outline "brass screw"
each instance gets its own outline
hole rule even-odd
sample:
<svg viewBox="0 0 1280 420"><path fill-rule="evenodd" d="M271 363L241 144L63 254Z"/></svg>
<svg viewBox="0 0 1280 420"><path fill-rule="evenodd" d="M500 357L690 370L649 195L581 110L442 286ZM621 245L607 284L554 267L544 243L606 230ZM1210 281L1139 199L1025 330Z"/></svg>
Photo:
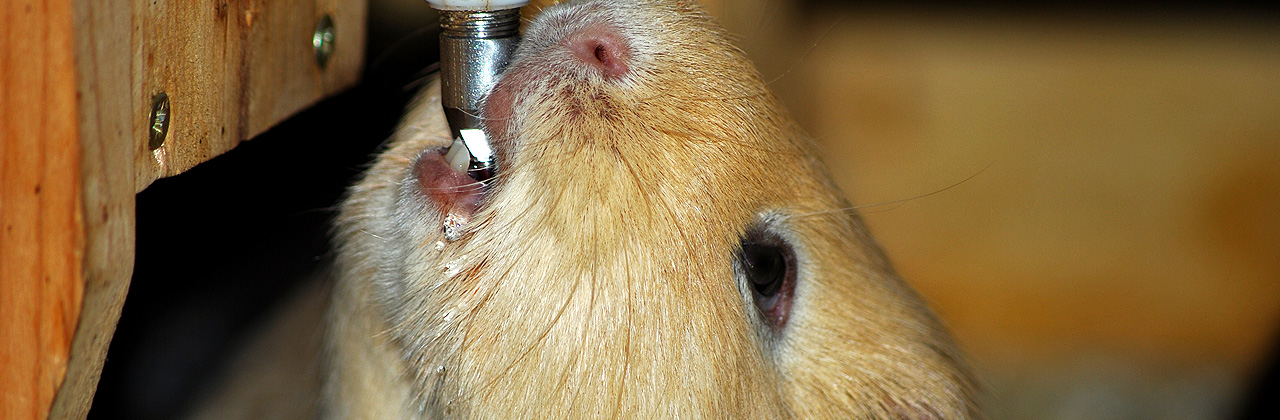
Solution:
<svg viewBox="0 0 1280 420"><path fill-rule="evenodd" d="M161 147L165 141L170 120L170 101L167 93L162 91L152 97L149 125L150 129L149 138L149 146L150 150L155 150Z"/></svg>
<svg viewBox="0 0 1280 420"><path fill-rule="evenodd" d="M317 62L322 69L325 68L334 51L335 32L334 31L333 21L330 16L326 14L321 18L314 31L312 39L312 45L315 51Z"/></svg>

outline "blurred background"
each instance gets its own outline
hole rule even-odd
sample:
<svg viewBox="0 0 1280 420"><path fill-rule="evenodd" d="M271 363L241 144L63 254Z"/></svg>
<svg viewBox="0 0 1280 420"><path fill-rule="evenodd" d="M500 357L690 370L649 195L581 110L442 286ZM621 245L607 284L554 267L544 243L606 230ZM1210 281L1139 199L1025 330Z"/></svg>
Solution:
<svg viewBox="0 0 1280 420"><path fill-rule="evenodd" d="M1055 6L895 4L762 0L732 2L717 10L776 91L823 148L837 181L856 204L906 280L920 291L952 329L988 387L987 409L995 419L1214 419L1243 416L1280 339L1280 29L1275 12L1236 3L1168 4L1155 8L1127 4ZM899 204L875 205L934 193Z"/></svg>
<svg viewBox="0 0 1280 420"><path fill-rule="evenodd" d="M985 388L984 405L991 419L1207 419L1280 418L1276 388L1280 343L1280 13L1240 2L1034 6L992 3L910 3L779 0L705 1L731 31L782 100L819 143L838 183L854 201L900 271L947 323L970 358ZM326 231L332 205L391 130L405 102L436 56L434 18L421 0L373 0L363 86L332 99L186 174L159 181L139 195L137 269L91 418L173 418L222 362L235 342L327 255ZM188 269L211 261L238 261L197 274Z"/></svg>

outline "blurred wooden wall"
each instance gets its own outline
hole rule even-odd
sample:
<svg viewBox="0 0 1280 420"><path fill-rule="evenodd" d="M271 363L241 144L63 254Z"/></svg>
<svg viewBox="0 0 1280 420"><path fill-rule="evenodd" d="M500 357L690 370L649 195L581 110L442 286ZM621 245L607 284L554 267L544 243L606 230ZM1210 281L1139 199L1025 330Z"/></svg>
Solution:
<svg viewBox="0 0 1280 420"><path fill-rule="evenodd" d="M954 331L988 384L994 418L1221 418L1229 415L1280 334L1280 25L1273 19L1223 14L1213 17L1173 13L1056 16L1048 13L999 14L804 6L783 0L748 0L714 9L802 123L823 147L839 184L857 204L870 205L939 192L900 204L863 208L866 219L908 282L921 291Z"/></svg>

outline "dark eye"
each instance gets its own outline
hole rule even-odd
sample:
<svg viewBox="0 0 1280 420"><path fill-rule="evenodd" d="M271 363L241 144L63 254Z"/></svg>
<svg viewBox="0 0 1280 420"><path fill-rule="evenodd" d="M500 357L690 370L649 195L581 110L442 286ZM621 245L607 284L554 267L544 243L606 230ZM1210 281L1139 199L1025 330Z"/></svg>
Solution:
<svg viewBox="0 0 1280 420"><path fill-rule="evenodd" d="M780 328L785 325L790 308L795 284L796 272L794 251L788 242L776 234L754 227L742 239L740 253L737 259L738 269L751 289L755 303L765 321L774 328Z"/></svg>

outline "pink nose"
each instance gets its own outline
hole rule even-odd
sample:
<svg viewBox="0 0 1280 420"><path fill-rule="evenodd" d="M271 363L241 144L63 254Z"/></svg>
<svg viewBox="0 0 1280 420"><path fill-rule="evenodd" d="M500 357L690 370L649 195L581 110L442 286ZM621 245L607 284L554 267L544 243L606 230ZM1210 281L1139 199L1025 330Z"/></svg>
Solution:
<svg viewBox="0 0 1280 420"><path fill-rule="evenodd" d="M622 36L610 24L594 24L579 30L567 37L565 41L569 50L581 61L599 70L608 78L616 78L624 76L630 70L631 50L626 39Z"/></svg>

